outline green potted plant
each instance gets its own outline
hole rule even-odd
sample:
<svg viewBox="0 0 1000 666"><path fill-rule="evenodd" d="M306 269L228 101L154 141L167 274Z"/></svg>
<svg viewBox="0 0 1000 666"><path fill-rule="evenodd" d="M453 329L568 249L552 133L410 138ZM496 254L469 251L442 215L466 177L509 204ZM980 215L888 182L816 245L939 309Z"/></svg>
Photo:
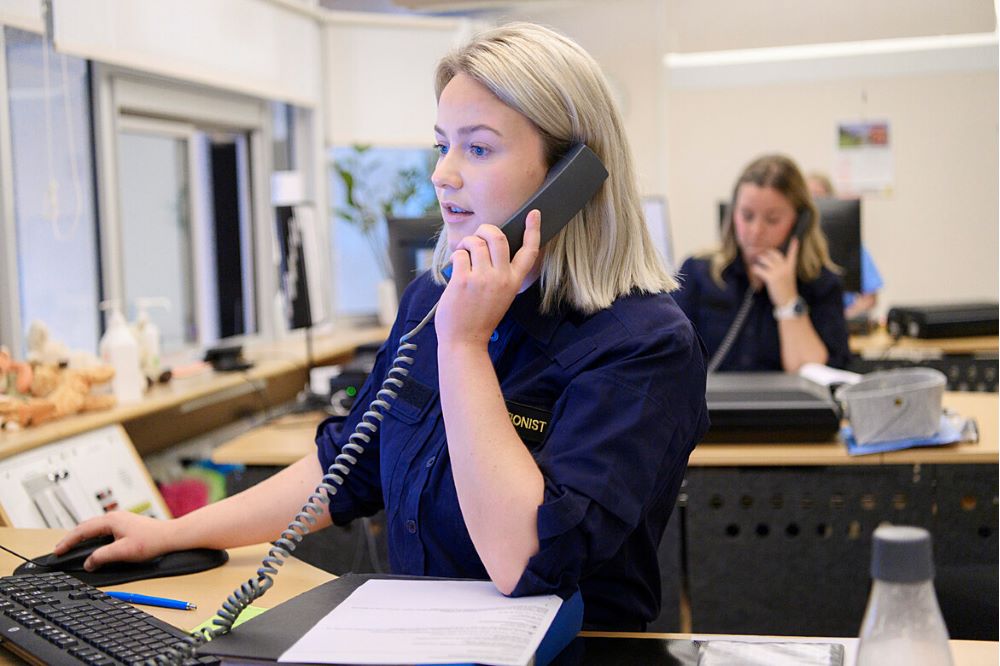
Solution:
<svg viewBox="0 0 1000 666"><path fill-rule="evenodd" d="M380 161L370 145L354 144L333 162L333 170L342 186L344 195L342 204L334 207L336 217L355 227L368 245L382 278L379 284L379 321L387 325L394 319L397 302L391 264L385 239L386 218L405 214L413 202L419 201L429 180L433 155L429 153L428 161L421 166L401 168L387 176ZM437 209L437 201L431 199L418 214L424 214Z"/></svg>

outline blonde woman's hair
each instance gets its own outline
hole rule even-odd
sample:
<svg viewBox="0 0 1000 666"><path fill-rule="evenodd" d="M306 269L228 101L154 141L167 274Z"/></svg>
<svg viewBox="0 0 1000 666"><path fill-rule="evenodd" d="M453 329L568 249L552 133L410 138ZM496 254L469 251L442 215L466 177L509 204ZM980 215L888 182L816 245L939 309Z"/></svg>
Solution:
<svg viewBox="0 0 1000 666"><path fill-rule="evenodd" d="M438 62L435 91L439 100L446 85L461 72L490 90L501 102L525 116L540 131L549 168L575 143L586 143L600 158L611 175L591 201L545 247L541 275L541 312L552 312L564 303L588 314L610 306L615 299L636 290L653 293L673 290L678 286L662 264L645 225L623 125L599 66L579 45L553 30L529 23L513 23L482 32ZM437 283L445 282L440 270L448 263L450 254L445 233L441 234L435 250L432 271Z"/></svg>
<svg viewBox="0 0 1000 666"><path fill-rule="evenodd" d="M722 242L720 248L708 255L711 260L711 275L719 287L724 286L723 271L741 256L732 221L736 211L737 196L741 186L748 183L776 190L792 205L798 216L806 209L809 213L808 225L801 238L797 266L797 277L804 282L815 280L825 267L839 274L843 270L830 259L826 238L819 225L819 213L810 194L805 180L795 162L787 156L776 154L760 156L746 166L734 186L722 229Z"/></svg>

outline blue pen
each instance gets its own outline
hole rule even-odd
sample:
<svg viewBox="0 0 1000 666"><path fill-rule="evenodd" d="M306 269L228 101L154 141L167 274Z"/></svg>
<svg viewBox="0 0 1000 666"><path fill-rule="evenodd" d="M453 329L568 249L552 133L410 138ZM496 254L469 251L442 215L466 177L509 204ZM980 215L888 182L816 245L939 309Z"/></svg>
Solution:
<svg viewBox="0 0 1000 666"><path fill-rule="evenodd" d="M108 591L104 593L110 597L130 603L154 606L166 608L185 610L192 610L197 608L196 604L189 602L140 594L112 591Z"/></svg>

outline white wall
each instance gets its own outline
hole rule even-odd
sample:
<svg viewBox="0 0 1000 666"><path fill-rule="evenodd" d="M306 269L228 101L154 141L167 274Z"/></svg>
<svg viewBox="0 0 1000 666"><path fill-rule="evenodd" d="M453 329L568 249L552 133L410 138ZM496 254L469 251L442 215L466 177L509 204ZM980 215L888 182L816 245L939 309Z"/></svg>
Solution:
<svg viewBox="0 0 1000 666"><path fill-rule="evenodd" d="M668 46L665 41L666 3L661 0L618 0L614 2L559 2L534 4L522 3L517 11L497 16L495 21L524 20L545 24L564 33L579 43L597 60L617 97L634 158L641 191L645 194L665 194L665 173L666 163L663 159L666 126L663 121L665 90L661 84L662 58Z"/></svg>
<svg viewBox="0 0 1000 666"><path fill-rule="evenodd" d="M373 144L384 147L423 147L432 145L436 106L433 84L436 64L452 47L468 38L469 21L454 19L414 18L345 12L330 12L324 27L324 65L327 114L325 128L327 145Z"/></svg>
<svg viewBox="0 0 1000 666"><path fill-rule="evenodd" d="M895 169L895 190L891 196L864 200L864 238L886 280L879 310L895 303L998 298L998 93L996 65L987 71L906 72L878 78L860 76L710 89L672 89L661 57L667 53L994 31L994 4L988 0L957 0L945 4L934 0L843 0L838 3L789 3L783 0L625 0L613 3L580 1L520 6L520 12L502 17L540 21L566 33L588 49L623 92L626 127L636 160L643 194L662 194L668 197L677 259L714 243L718 200L726 197L742 166L762 152L783 151L796 158L804 169L833 170L836 122L864 118L889 120Z"/></svg>
<svg viewBox="0 0 1000 666"><path fill-rule="evenodd" d="M135 3L130 0L55 0L52 4L55 46L58 51L97 61L252 95L314 108L319 102L321 81L320 29L314 13L304 6L267 0L177 0Z"/></svg>
<svg viewBox="0 0 1000 666"><path fill-rule="evenodd" d="M818 43L987 32L994 29L994 0L752 0L662 0L667 9L667 20L664 26L671 51L686 52L754 48Z"/></svg>
<svg viewBox="0 0 1000 666"><path fill-rule="evenodd" d="M997 298L998 198L997 72L976 72L705 90L673 90L669 96L668 137L668 185L677 251L682 256L715 243L718 200L729 197L733 182L746 162L764 152L781 151L793 156L803 169L832 172L835 158L835 130L838 120L888 119L895 172L894 189L891 195L866 197L863 201L863 238L887 282L880 300L881 311L893 304Z"/></svg>

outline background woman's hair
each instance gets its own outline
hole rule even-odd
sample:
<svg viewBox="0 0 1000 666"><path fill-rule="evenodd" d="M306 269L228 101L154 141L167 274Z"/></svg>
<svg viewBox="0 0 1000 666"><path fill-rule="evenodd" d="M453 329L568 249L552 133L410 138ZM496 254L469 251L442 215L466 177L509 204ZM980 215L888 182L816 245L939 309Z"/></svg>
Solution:
<svg viewBox="0 0 1000 666"><path fill-rule="evenodd" d="M819 214L800 170L793 160L785 155L770 154L759 157L747 165L734 185L727 213L722 225L722 240L720 248L711 253L711 275L717 284L724 286L722 274L727 267L740 257L733 221L736 210L737 195L741 186L748 183L778 191L792 205L798 217L806 209L809 213L810 223L801 236L797 267L797 277L803 281L811 281L817 278L824 267L838 273L843 272L830 258L826 238L821 229Z"/></svg>
<svg viewBox="0 0 1000 666"><path fill-rule="evenodd" d="M462 72L490 90L501 102L525 116L540 132L550 168L571 145L585 142L602 160L611 176L581 212L545 246L541 278L542 312L552 312L563 302L588 313L608 307L616 298L634 291L659 292L676 288L652 242L643 217L631 157L621 119L598 64L579 45L551 29L528 23L513 23L483 32L439 61L436 74L437 99L453 77ZM440 270L448 263L450 254L445 233L439 237L432 269L437 281L444 282Z"/></svg>

